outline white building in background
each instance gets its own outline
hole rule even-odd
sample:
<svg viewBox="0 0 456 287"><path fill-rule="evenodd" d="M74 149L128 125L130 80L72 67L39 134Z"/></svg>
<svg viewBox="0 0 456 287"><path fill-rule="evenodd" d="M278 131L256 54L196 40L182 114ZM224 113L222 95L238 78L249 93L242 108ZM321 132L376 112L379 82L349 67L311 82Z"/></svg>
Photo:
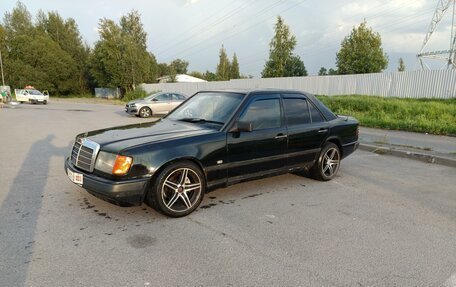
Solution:
<svg viewBox="0 0 456 287"><path fill-rule="evenodd" d="M180 83L190 83L203 82L207 82L207 81L202 79L185 74L178 74L177 73L175 82ZM171 82L171 76L167 75L169 76L165 76L158 78L157 79L159 83L164 83Z"/></svg>

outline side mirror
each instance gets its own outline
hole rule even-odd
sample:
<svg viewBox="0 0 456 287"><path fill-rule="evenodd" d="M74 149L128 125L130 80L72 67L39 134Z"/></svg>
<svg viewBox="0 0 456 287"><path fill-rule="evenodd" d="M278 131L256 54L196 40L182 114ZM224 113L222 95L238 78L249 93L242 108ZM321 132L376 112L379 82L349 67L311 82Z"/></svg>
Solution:
<svg viewBox="0 0 456 287"><path fill-rule="evenodd" d="M230 132L251 132L253 131L253 127L252 122L247 122L237 121L230 130Z"/></svg>
<svg viewBox="0 0 456 287"><path fill-rule="evenodd" d="M155 98L152 99L153 102L157 102L159 100Z"/></svg>

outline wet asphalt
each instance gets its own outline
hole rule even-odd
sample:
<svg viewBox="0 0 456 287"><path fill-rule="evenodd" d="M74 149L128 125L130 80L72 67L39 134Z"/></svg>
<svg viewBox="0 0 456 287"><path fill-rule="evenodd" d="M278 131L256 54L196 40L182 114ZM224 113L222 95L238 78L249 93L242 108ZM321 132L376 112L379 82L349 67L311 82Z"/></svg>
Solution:
<svg viewBox="0 0 456 287"><path fill-rule="evenodd" d="M63 170L63 160L69 153L74 136L80 132L110 126L148 121L126 115L121 106L80 104L53 101L48 105L24 105L0 110L0 286L443 286L456 286L456 169L405 159L359 151L343 161L338 177L332 181L323 183L299 175L291 174L243 183L207 194L199 209L188 217L177 219L167 218L147 206L122 208L97 199L69 181Z"/></svg>

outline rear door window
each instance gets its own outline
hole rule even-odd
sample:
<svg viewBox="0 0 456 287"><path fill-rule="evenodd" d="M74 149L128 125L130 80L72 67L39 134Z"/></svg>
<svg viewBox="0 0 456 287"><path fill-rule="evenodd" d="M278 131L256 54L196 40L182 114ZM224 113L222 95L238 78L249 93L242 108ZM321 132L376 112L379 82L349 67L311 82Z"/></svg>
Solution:
<svg viewBox="0 0 456 287"><path fill-rule="evenodd" d="M292 126L311 123L311 120L309 112L308 103L305 98L285 98L284 101L285 112L287 124L288 126Z"/></svg>

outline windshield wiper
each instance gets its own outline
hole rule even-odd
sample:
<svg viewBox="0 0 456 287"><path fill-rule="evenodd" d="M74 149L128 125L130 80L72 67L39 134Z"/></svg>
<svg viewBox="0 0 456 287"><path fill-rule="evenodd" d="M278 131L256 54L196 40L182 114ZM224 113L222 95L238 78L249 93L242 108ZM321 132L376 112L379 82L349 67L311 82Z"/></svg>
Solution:
<svg viewBox="0 0 456 287"><path fill-rule="evenodd" d="M197 123L201 122L206 123L210 123L223 125L224 124L223 122L208 120L201 118L182 118L178 120L188 122Z"/></svg>

